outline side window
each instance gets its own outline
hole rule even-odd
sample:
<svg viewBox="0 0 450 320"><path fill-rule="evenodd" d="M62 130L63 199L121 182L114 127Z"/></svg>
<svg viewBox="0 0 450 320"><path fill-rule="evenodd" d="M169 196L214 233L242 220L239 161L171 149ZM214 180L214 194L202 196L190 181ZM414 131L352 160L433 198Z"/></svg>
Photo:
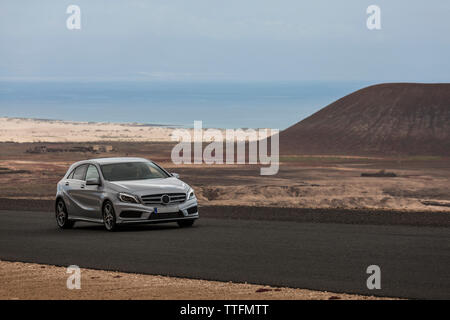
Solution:
<svg viewBox="0 0 450 320"><path fill-rule="evenodd" d="M88 165L81 165L74 170L73 179L80 180L84 180L86 174L87 166Z"/></svg>
<svg viewBox="0 0 450 320"><path fill-rule="evenodd" d="M75 170L76 169L72 170L72 172L68 175L67 179L73 179L74 174Z"/></svg>
<svg viewBox="0 0 450 320"><path fill-rule="evenodd" d="M90 179L98 179L100 178L99 173L97 169L94 165L89 165L86 175L86 181Z"/></svg>

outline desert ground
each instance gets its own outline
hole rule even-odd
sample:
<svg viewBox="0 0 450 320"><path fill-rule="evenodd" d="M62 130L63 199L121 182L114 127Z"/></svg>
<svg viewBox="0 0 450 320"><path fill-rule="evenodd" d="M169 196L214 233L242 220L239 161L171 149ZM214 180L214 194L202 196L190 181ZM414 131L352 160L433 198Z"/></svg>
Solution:
<svg viewBox="0 0 450 320"><path fill-rule="evenodd" d="M217 205L301 208L331 208L395 210L408 210L429 212L436 211L450 211L450 159L441 157L370 157L298 155L294 156L282 155L280 159L280 169L278 174L273 176L261 176L257 165L174 165L169 158L174 142L110 142L98 143L0 143L0 198L17 199L53 199L56 189L56 183L62 178L70 164L76 161L89 158L120 156L136 156L149 158L159 163L170 171L179 173L183 180L194 187L201 205L213 206ZM361 173L375 173L381 170L394 173L396 177L362 177ZM112 148L109 152L93 151L89 148L100 144ZM35 152L45 146L44 151Z"/></svg>
<svg viewBox="0 0 450 320"><path fill-rule="evenodd" d="M336 300L340 299L347 300L380 300L386 298L298 289L279 287L274 287L246 284L189 279L105 271L89 269L81 269L81 289L68 290L66 284L69 275L66 268L40 264L0 261L0 300L49 299L55 300L70 299L94 299L98 300L105 299L135 300L152 299L163 300L167 299L176 300L213 300L217 299L224 300L243 300L247 299L256 300Z"/></svg>

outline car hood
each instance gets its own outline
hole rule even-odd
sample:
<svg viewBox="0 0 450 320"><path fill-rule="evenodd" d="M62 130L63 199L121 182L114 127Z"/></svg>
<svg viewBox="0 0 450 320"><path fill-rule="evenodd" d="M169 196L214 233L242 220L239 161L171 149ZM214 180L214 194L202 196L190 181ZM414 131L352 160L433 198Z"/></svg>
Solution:
<svg viewBox="0 0 450 320"><path fill-rule="evenodd" d="M108 182L109 186L113 189L119 192L127 192L136 195L140 196L150 194L173 193L185 193L189 190L189 186L177 178L171 177L172 178L160 179L137 180L131 181L126 181Z"/></svg>

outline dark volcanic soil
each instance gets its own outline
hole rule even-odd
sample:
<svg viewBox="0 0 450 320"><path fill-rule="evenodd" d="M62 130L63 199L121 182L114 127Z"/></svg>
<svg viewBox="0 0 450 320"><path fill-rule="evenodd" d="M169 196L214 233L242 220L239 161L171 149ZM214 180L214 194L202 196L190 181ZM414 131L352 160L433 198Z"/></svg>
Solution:
<svg viewBox="0 0 450 320"><path fill-rule="evenodd" d="M281 132L280 137L280 146L282 154L345 154L349 155L374 154L391 155L395 154L412 155L450 155L450 84L423 84L398 83L394 84L383 84L365 88L342 98L302 121Z"/></svg>

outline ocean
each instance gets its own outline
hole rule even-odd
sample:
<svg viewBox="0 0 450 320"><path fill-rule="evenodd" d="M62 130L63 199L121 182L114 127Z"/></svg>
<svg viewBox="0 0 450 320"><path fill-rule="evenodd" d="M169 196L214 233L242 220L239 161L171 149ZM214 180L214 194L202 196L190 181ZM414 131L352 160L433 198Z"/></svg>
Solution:
<svg viewBox="0 0 450 320"><path fill-rule="evenodd" d="M0 116L28 118L51 119L76 121L137 123L163 125L183 126L192 127L194 120L203 120L203 127L230 128L274 128L282 130L314 113L334 101L371 83L365 82L175 82L115 81L0 81Z"/></svg>

